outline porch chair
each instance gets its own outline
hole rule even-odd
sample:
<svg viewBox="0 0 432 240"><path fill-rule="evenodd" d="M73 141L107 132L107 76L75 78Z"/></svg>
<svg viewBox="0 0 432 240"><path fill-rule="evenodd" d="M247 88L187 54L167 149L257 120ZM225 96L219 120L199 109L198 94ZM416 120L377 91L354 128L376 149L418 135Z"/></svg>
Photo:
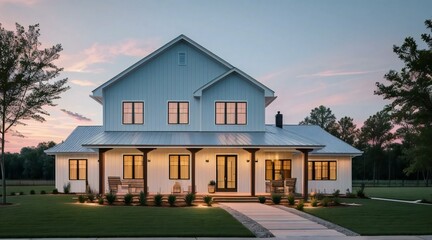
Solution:
<svg viewBox="0 0 432 240"><path fill-rule="evenodd" d="M172 193L175 194L180 194L182 192L182 188L180 183L179 182L175 182L172 188Z"/></svg>
<svg viewBox="0 0 432 240"><path fill-rule="evenodd" d="M119 176L108 176L108 180L110 192L115 193L119 193L124 194L128 192L128 190L129 186L122 183L122 182Z"/></svg>

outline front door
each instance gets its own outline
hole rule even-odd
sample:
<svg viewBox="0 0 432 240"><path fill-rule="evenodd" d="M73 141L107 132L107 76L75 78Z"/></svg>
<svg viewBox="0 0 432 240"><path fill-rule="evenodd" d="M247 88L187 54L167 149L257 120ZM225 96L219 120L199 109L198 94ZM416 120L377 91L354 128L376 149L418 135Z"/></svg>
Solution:
<svg viewBox="0 0 432 240"><path fill-rule="evenodd" d="M216 191L225 192L236 192L237 190L237 156L233 155L217 155L216 158L216 172L217 180Z"/></svg>

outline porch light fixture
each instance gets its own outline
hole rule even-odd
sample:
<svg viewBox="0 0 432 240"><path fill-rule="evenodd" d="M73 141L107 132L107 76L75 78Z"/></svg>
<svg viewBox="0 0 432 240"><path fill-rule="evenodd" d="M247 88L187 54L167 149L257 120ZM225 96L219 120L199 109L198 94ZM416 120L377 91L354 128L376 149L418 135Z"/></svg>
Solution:
<svg viewBox="0 0 432 240"><path fill-rule="evenodd" d="M250 162L249 158L248 160L245 161Z"/></svg>
<svg viewBox="0 0 432 240"><path fill-rule="evenodd" d="M151 160L149 159L146 161L151 162Z"/></svg>
<svg viewBox="0 0 432 240"><path fill-rule="evenodd" d="M209 160L208 159L205 160L208 164Z"/></svg>
<svg viewBox="0 0 432 240"><path fill-rule="evenodd" d="M256 159L255 162L258 162L258 159Z"/></svg>

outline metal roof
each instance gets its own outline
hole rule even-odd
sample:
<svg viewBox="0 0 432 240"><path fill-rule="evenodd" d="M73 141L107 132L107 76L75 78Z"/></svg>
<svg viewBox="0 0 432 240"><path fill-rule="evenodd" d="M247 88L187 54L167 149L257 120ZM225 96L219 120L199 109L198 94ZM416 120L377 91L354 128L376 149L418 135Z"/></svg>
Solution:
<svg viewBox="0 0 432 240"><path fill-rule="evenodd" d="M45 153L49 154L66 153L95 153L95 151L91 149L82 146L82 142L94 136L94 135L103 131L103 126L78 126L68 137L64 142L60 143L49 149L45 150Z"/></svg>
<svg viewBox="0 0 432 240"><path fill-rule="evenodd" d="M284 125L283 129L275 127L274 125L266 125L266 132L183 132L155 131L104 131L102 126L78 126L65 141L45 151L47 154L66 153L95 153L92 149L114 147L118 148L139 147L201 147L214 148L218 147L231 148L247 147L268 148L289 148L294 149L299 148L309 148L315 150L310 154L317 154L321 155L325 154L350 155L361 155L362 152L333 136L317 126L307 125Z"/></svg>
<svg viewBox="0 0 432 240"><path fill-rule="evenodd" d="M321 149L316 149L309 154L324 155L330 155L334 154L356 156L361 155L363 152L355 148L324 130L320 127L315 125L283 125L285 130L302 136L306 136L326 146Z"/></svg>

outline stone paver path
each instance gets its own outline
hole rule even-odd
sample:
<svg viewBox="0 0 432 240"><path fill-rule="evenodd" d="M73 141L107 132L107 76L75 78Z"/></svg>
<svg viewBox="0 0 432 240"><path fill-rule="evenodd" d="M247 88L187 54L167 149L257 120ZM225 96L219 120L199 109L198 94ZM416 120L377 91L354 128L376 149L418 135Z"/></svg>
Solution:
<svg viewBox="0 0 432 240"><path fill-rule="evenodd" d="M284 210L258 203L222 203L220 204L233 209L247 216L269 230L277 238L304 237L321 237L329 239L333 237L341 237L346 235L326 227Z"/></svg>

